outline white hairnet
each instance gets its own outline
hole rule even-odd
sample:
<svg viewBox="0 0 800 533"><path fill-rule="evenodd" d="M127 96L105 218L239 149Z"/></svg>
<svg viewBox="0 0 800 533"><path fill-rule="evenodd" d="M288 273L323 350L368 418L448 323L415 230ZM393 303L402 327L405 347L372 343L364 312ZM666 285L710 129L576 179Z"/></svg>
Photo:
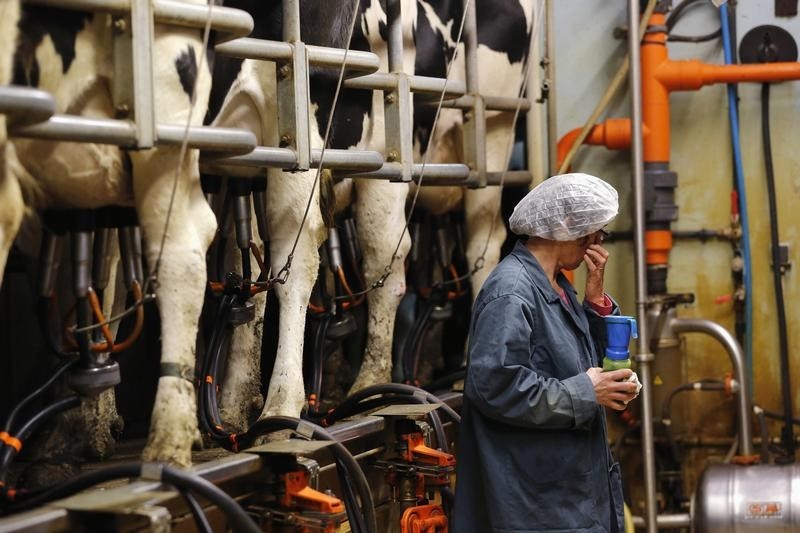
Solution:
<svg viewBox="0 0 800 533"><path fill-rule="evenodd" d="M533 236L559 241L574 240L593 233L608 224L618 213L618 195L616 190L602 179L583 173L571 173L551 177L532 189L516 206L509 220L511 231L517 234Z"/></svg>

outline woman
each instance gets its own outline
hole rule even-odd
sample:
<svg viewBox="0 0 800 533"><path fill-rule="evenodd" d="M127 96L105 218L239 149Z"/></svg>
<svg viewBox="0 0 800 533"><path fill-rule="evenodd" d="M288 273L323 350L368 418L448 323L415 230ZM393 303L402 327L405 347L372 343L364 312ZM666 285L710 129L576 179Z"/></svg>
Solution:
<svg viewBox="0 0 800 533"><path fill-rule="evenodd" d="M608 450L604 406L621 411L636 395L638 383L625 381L633 374L628 369L602 373L600 366L605 333L602 315L620 313L615 302L603 292L603 274L609 254L602 246L604 227L618 214L618 192L598 177L578 173L554 176L536 187L517 205L509 221L512 232L526 236L488 277L474 304L470 330L469 359L462 410L453 532L525 531L623 531L623 503L619 467ZM588 268L584 304L578 304L575 291L561 271L575 269L583 262Z"/></svg>

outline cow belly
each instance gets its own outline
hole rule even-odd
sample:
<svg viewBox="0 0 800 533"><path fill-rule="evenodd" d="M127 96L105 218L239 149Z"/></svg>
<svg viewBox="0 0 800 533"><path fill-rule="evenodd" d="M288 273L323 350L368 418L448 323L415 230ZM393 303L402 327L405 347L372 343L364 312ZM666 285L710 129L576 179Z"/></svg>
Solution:
<svg viewBox="0 0 800 533"><path fill-rule="evenodd" d="M132 192L128 169L125 166L122 152L115 146L84 143L61 143L45 141L17 140L15 144L19 158L24 167L36 180L37 186L44 194L43 207L95 208L113 204L132 204Z"/></svg>

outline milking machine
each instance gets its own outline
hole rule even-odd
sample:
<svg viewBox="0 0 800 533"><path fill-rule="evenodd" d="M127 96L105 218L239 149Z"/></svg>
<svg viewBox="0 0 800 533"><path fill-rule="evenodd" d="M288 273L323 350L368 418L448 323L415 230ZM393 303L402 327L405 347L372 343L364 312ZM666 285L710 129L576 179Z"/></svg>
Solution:
<svg viewBox="0 0 800 533"><path fill-rule="evenodd" d="M395 334L394 379L404 383L420 385L420 364L425 347L425 341L435 324L441 324L443 329L455 320L455 325L447 331L449 340L441 345L445 373L461 365L463 358L463 348L465 324L469 314L469 274L464 274L467 270L464 246L463 224L454 221L451 215L418 215L409 227L412 237L412 247L408 257L407 278L408 289L399 309ZM445 352L448 348L459 356L454 365Z"/></svg>

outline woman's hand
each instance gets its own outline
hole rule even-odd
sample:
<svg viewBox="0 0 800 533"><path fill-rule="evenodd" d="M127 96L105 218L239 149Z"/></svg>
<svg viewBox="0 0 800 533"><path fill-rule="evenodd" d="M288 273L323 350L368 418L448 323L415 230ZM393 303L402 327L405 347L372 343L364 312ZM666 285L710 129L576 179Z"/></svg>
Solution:
<svg viewBox="0 0 800 533"><path fill-rule="evenodd" d="M638 392L638 388L637 383L627 381L632 374L631 369L624 369L609 371L605 371L601 368L590 368L587 373L592 382L594 389L597 403L618 411L624 410L629 402L637 396Z"/></svg>
<svg viewBox="0 0 800 533"><path fill-rule="evenodd" d="M604 270L609 256L609 252L599 244L591 244L586 250L583 258L588 270L586 279L585 296L588 301L602 306L605 302L604 291Z"/></svg>

